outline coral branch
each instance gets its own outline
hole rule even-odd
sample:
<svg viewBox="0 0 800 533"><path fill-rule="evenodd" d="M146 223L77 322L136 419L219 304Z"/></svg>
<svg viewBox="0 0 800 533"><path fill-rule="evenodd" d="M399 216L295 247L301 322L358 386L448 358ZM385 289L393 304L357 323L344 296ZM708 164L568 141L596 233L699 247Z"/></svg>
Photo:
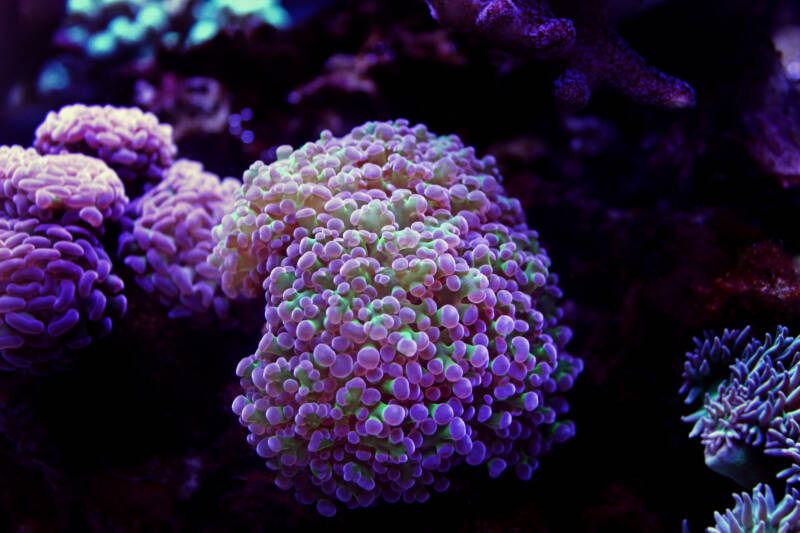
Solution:
<svg viewBox="0 0 800 533"><path fill-rule="evenodd" d="M673 109L692 107L695 103L695 93L688 83L663 73L651 66L611 29L590 17L583 16L575 21L556 17L545 0L494 0L490 1L470 0L428 0L432 15L442 24L463 31L476 33L494 43L511 48L520 48L537 58L563 58L568 65L555 82L555 98L568 108L579 109L587 104L593 90L601 88L615 88L637 102ZM592 5L593 11L597 11L597 5Z"/></svg>
<svg viewBox="0 0 800 533"><path fill-rule="evenodd" d="M493 0L489 1L473 0L428 0L432 16L443 25L450 26L463 31L473 31L480 33L501 44L513 44L535 52L538 57L552 57L559 56L572 45L575 39L575 29L571 20L554 17L546 3L538 1L522 2L510 0Z"/></svg>
<svg viewBox="0 0 800 533"><path fill-rule="evenodd" d="M600 88L615 88L633 100L645 104L674 109L692 107L695 103L695 94L690 85L682 80L665 74L651 66L620 37L613 32L595 23L581 27L575 44L571 49L567 59L568 67L555 82L555 98L569 108L578 109L586 105L592 92Z"/></svg>

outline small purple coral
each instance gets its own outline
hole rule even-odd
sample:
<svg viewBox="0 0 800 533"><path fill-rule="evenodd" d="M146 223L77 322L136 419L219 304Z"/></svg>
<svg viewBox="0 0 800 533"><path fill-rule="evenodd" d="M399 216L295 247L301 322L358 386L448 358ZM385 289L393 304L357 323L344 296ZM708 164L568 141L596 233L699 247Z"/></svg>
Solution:
<svg viewBox="0 0 800 533"><path fill-rule="evenodd" d="M156 116L134 107L127 108L121 107L74 104L62 107L58 112L51 111L36 131L34 145L39 152L46 154L66 152L87 154L101 159L114 169L125 184L129 194L135 197L150 184L161 180L164 172L172 163L177 151L172 136L172 126L160 123Z"/></svg>
<svg viewBox="0 0 800 533"><path fill-rule="evenodd" d="M60 364L59 358L64 348L77 349L87 346L93 338L104 337L111 330L112 318L122 318L126 309L126 297L120 293L124 287L123 281L111 272L111 261L93 234L83 227L42 222L34 218L21 220L0 218L0 356L0 367L7 370L18 368L39 371Z"/></svg>
<svg viewBox="0 0 800 533"><path fill-rule="evenodd" d="M25 149L19 146L0 146L0 198L3 213L10 218L36 218L43 222L57 221L63 224L74 224L82 221L102 233L104 220L119 220L128 202L123 185L116 173L101 160L80 154L39 155L33 148Z"/></svg>
<svg viewBox="0 0 800 533"><path fill-rule="evenodd" d="M422 126L401 121L370 122L337 139L328 131L296 151L282 145L273 164L255 163L246 172L233 209L213 231L218 243L208 262L221 270L223 287L228 295L267 296L265 333L255 353L241 361L237 369L245 392L234 400L233 409L250 432L247 440L275 473L278 487L295 489L299 502L314 504L323 515L335 514L337 501L351 508L368 506L378 501L423 501L448 487L447 470L461 464L486 465L492 478L512 467L520 478L528 479L552 444L574 436L574 423L560 419L569 409L563 396L582 369L582 361L563 351L571 331L558 325L561 292L536 232L528 228L518 200L506 196L493 156L479 158L455 136L435 136Z"/></svg>
<svg viewBox="0 0 800 533"><path fill-rule="evenodd" d="M238 180L227 178L221 181L215 174L205 171L201 163L179 159L166 173L163 181L139 198L129 207L125 222L127 229L120 237L119 255L124 258L124 263L135 272L137 282L145 291L156 294L160 301L170 309L170 316L174 318L215 313L220 319L227 316L229 301L219 290L219 272L207 264L206 260L214 245L210 231L232 207L234 194L241 185Z"/></svg>

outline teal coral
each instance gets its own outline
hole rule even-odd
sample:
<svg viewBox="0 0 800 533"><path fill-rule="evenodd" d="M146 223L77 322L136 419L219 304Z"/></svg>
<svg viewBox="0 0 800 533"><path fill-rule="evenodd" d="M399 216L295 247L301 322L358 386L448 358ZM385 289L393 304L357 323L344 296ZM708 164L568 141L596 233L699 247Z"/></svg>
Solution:
<svg viewBox="0 0 800 533"><path fill-rule="evenodd" d="M282 28L288 26L291 19L278 0L199 0L177 1L131 0L70 0L67 7L67 17L64 25L56 37L56 42L63 47L81 49L89 58L104 59L130 54L141 59L152 57L159 48L174 48L187 49L211 39L220 33L240 31L263 25Z"/></svg>
<svg viewBox="0 0 800 533"><path fill-rule="evenodd" d="M185 47L195 46L213 38L218 34L225 31L240 30L259 25L264 23L278 28L288 27L290 20L287 12L282 8L277 0L209 0L193 7L195 21L185 40Z"/></svg>

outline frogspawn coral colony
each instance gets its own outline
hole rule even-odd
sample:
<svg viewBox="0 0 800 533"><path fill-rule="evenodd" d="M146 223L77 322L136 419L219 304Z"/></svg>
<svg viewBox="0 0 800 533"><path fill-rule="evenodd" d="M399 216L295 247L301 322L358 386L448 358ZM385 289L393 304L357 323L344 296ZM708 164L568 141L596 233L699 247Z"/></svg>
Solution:
<svg viewBox="0 0 800 533"><path fill-rule="evenodd" d="M435 136L423 126L401 121L365 123L340 139L327 132L296 150L282 145L273 164L256 162L245 172L233 208L213 231L217 244L208 262L220 270L222 287L228 296L266 297L264 336L254 354L244 358L236 369L244 392L233 401L233 410L250 432L247 440L275 474L278 487L295 490L298 501L315 506L322 515L334 515L338 501L350 508L368 506L379 501L426 501L430 492L448 489L447 471L463 463L486 466L494 478L511 466L522 480L530 478L541 454L575 434L574 423L563 418L569 407L563 396L582 369L582 361L563 351L572 332L558 324L560 291L536 232L527 227L519 201L506 196L493 156L479 158L455 136Z"/></svg>
<svg viewBox="0 0 800 533"><path fill-rule="evenodd" d="M219 222L239 183L231 178L221 181L198 163L173 159L177 152L169 125L159 123L155 116L137 109L75 104L50 113L36 131L35 148L0 146L0 311L0 368L44 372L65 367L73 353L112 331L112 320L124 317L130 290L119 276L121 263L132 269L137 284L171 309L170 316L226 315L229 305L216 280L216 271L205 265L206 256L213 246L211 228ZM123 225L118 252L111 257L103 244L107 226Z"/></svg>

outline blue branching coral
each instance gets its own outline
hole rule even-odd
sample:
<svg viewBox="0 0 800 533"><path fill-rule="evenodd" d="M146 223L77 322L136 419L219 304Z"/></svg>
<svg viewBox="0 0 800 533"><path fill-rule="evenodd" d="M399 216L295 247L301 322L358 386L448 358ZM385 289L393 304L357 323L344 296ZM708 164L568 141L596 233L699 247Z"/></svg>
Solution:
<svg viewBox="0 0 800 533"><path fill-rule="evenodd" d="M748 331L726 331L722 338L708 339L689 355L681 391L687 394L687 403L691 403L704 391L703 405L683 420L694 424L690 437L700 437L705 447L705 460L709 467L747 487L769 478L779 469L778 477L792 484L800 481L800 374L800 338L791 337L786 328L780 326L774 336L766 335L763 342L747 338ZM724 366L728 366L727 375L722 376Z"/></svg>
<svg viewBox="0 0 800 533"><path fill-rule="evenodd" d="M329 131L297 150L282 145L273 164L255 163L246 171L232 210L213 231L218 242L208 262L220 270L223 290L230 296L267 297L265 333L255 353L243 359L237 369L244 392L233 401L233 410L250 433L247 440L275 474L278 487L295 490L297 499L331 516L339 503L351 508L368 506L379 501L426 501L431 491L443 491L450 485L446 472L460 464L485 465L493 478L512 468L521 479L530 479L542 453L575 435L574 423L563 418L569 407L562 393L570 389L584 364L563 350L572 333L558 323L562 314L557 304L562 294L536 232L527 227L519 201L506 195L493 156L480 158L456 136L435 136L424 126L401 121L370 122L337 139Z"/></svg>

